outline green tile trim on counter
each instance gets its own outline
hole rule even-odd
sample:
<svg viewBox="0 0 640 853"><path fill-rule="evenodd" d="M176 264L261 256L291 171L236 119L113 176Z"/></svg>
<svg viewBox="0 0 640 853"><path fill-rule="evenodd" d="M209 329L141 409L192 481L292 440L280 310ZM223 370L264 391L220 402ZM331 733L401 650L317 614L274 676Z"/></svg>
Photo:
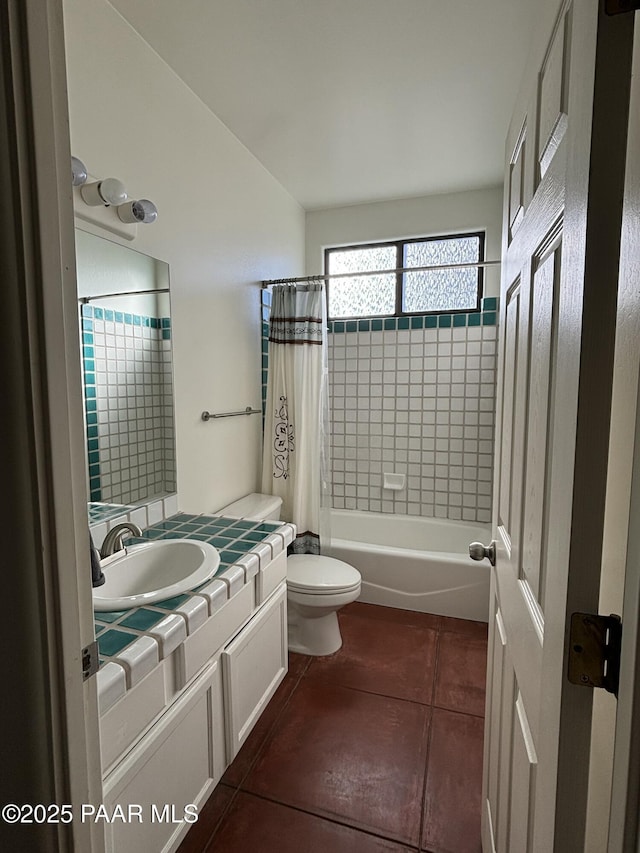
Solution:
<svg viewBox="0 0 640 853"><path fill-rule="evenodd" d="M256 526L252 528L252 531L259 532L272 533L279 529L283 525L278 523L260 522Z"/></svg>
<svg viewBox="0 0 640 853"><path fill-rule="evenodd" d="M236 543L235 541L230 543L228 547L220 552L221 562L227 562L228 566L236 562L252 549L247 549L243 547L243 543ZM253 543L254 548L258 543Z"/></svg>
<svg viewBox="0 0 640 853"><path fill-rule="evenodd" d="M242 540L248 540L253 543L262 541L264 538L263 531L248 530L242 534ZM236 544L239 545L240 541Z"/></svg>
<svg viewBox="0 0 640 853"><path fill-rule="evenodd" d="M158 539L192 538L211 543L220 551L220 566L216 574L223 572L253 550L271 534L283 527L284 522L265 522L244 520L218 516L179 513L144 530L141 537L131 537L126 540L127 544L142 543ZM94 612L94 619L101 660L101 665L115 656L185 602L200 589L211 581L207 581L189 593L181 594L165 600L124 611L104 612Z"/></svg>
<svg viewBox="0 0 640 853"><path fill-rule="evenodd" d="M230 526L230 527L234 529L238 528L244 530L248 530L253 529L256 525L256 521L240 520L234 520Z"/></svg>
<svg viewBox="0 0 640 853"><path fill-rule="evenodd" d="M137 635L117 630L109 630L99 634L97 638L98 646L100 655L107 657L113 656L120 652L127 646L137 639Z"/></svg>
<svg viewBox="0 0 640 853"><path fill-rule="evenodd" d="M157 602L155 606L167 611L172 611L188 600L189 596L188 594L180 594L170 598Z"/></svg>
<svg viewBox="0 0 640 853"><path fill-rule="evenodd" d="M157 624L163 618L163 614L157 612L144 607L140 607L130 611L128 616L121 620L119 624L125 627L136 629L142 631L147 630Z"/></svg>

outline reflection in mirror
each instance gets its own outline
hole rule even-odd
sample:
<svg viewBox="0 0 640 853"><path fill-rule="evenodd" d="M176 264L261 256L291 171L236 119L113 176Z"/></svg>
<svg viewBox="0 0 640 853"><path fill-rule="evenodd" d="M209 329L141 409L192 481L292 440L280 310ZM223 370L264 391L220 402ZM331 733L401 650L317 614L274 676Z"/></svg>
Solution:
<svg viewBox="0 0 640 853"><path fill-rule="evenodd" d="M95 522L123 512L123 508L112 505L141 503L176 492L176 482L169 281L169 269L167 264L123 246L76 229L76 250L82 350L82 367L87 443L88 496L90 503L90 521Z"/></svg>

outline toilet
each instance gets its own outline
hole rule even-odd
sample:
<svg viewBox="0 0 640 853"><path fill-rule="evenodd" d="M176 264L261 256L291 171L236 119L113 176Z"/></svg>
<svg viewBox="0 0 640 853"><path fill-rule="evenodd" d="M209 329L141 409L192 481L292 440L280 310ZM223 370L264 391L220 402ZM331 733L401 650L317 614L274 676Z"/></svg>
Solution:
<svg viewBox="0 0 640 853"><path fill-rule="evenodd" d="M288 646L290 651L313 656L331 655L343 645L336 613L340 608L356 600L360 596L361 576L357 569L342 561L321 555L292 555L287 558ZM221 515L258 521L279 519L282 499L278 497L253 493L217 511Z"/></svg>

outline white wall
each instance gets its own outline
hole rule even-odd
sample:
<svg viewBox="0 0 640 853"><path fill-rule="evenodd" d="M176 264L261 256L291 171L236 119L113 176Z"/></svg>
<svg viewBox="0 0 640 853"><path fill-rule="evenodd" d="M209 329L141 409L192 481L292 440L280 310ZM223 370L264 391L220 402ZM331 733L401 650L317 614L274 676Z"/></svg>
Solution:
<svg viewBox="0 0 640 853"><path fill-rule="evenodd" d="M297 203L105 0L64 0L72 150L95 176L120 178L133 196L152 198L160 212L154 225L140 226L131 247L170 263L175 376L178 483L181 510L200 512L215 509L257 487L260 462L261 426L259 416L201 422L201 410L225 411L260 405L260 334L259 291L255 282L263 279L303 273L305 213Z"/></svg>
<svg viewBox="0 0 640 853"><path fill-rule="evenodd" d="M308 275L317 274L323 271L324 247L451 233L486 229L487 234L485 251L487 260L500 259L503 194L500 186L489 189L395 200L310 211L306 214L306 266ZM499 296L499 267L486 272L484 296Z"/></svg>

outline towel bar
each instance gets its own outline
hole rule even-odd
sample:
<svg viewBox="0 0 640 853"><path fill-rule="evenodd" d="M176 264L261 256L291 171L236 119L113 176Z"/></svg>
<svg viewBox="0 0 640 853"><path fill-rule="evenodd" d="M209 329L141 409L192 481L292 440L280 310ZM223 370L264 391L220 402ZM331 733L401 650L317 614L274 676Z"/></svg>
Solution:
<svg viewBox="0 0 640 853"><path fill-rule="evenodd" d="M262 414L261 409L254 409L249 405L245 410L213 414L207 411L203 411L200 418L205 422L213 419L237 416L255 414Z"/></svg>

